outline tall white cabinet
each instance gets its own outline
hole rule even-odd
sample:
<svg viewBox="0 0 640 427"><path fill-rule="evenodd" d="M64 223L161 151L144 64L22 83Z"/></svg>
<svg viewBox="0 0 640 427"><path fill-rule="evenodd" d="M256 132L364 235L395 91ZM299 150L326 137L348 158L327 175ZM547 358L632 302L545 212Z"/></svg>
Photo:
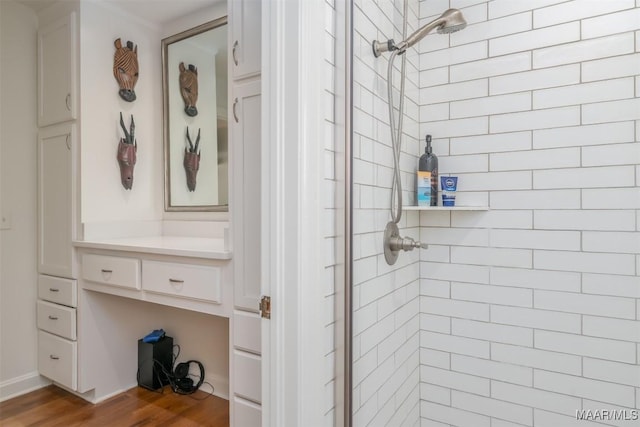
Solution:
<svg viewBox="0 0 640 427"><path fill-rule="evenodd" d="M38 369L42 375L72 390L78 390L77 347L77 263L72 241L78 237L78 181L77 161L79 152L76 98L78 89L77 67L78 47L77 11L73 2L69 2L41 17L41 23L38 33L38 150L38 293L37 311L38 341Z"/></svg>
<svg viewBox="0 0 640 427"><path fill-rule="evenodd" d="M234 309L232 321L232 346L230 350L231 378L231 403L232 425L252 427L261 425L261 387L262 360L261 353L261 318L259 308L261 296L261 101L261 4L259 0L229 1L230 27L229 47L231 54L230 68L231 84L230 150L231 167L230 208L233 250L234 278Z"/></svg>

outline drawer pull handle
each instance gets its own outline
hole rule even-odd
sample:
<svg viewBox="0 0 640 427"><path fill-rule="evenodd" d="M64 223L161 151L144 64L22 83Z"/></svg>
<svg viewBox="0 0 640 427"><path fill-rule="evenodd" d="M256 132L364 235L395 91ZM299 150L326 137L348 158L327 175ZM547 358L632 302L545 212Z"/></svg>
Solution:
<svg viewBox="0 0 640 427"><path fill-rule="evenodd" d="M50 359L54 360L58 360L60 359L59 357L54 355L50 355L50 357L49 355Z"/></svg>
<svg viewBox="0 0 640 427"><path fill-rule="evenodd" d="M101 269L101 272L104 273L112 273L113 271L109 269Z"/></svg>
<svg viewBox="0 0 640 427"><path fill-rule="evenodd" d="M66 107L68 111L71 111L71 105L70 103L71 99L71 95L70 93L66 95L65 101Z"/></svg>
<svg viewBox="0 0 640 427"><path fill-rule="evenodd" d="M182 280L170 278L169 281L172 283L184 283L184 280Z"/></svg>
<svg viewBox="0 0 640 427"><path fill-rule="evenodd" d="M56 316L50 315L47 317L51 320L58 320L58 317Z"/></svg>
<svg viewBox="0 0 640 427"><path fill-rule="evenodd" d="M59 292L59 289L57 288L49 288L49 291L52 292Z"/></svg>

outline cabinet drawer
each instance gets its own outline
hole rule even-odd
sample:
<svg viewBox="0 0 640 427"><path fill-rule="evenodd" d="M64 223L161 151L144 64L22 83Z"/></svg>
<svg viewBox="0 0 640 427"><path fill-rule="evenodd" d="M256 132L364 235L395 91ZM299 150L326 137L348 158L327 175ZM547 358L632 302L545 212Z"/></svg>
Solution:
<svg viewBox="0 0 640 427"><path fill-rule="evenodd" d="M240 351L234 350L233 355L234 359L233 364L235 382L234 387L234 392L241 397L245 398L257 403L261 403L261 357Z"/></svg>
<svg viewBox="0 0 640 427"><path fill-rule="evenodd" d="M59 278L45 275L38 275L38 297L44 300L73 307L77 307L77 284L76 280Z"/></svg>
<svg viewBox="0 0 640 427"><path fill-rule="evenodd" d="M39 330L38 335L38 367L40 374L73 390L77 390L77 346L76 342L67 340Z"/></svg>
<svg viewBox="0 0 640 427"><path fill-rule="evenodd" d="M148 261L144 260L142 264L143 289L147 291L179 297L200 300L217 303L221 303L221 273L218 267Z"/></svg>
<svg viewBox="0 0 640 427"><path fill-rule="evenodd" d="M255 313L239 311L235 310L233 318L233 343L236 348L258 354L261 354L261 319L259 314Z"/></svg>
<svg viewBox="0 0 640 427"><path fill-rule="evenodd" d="M140 263L139 259L87 254L82 255L82 277L86 280L98 283L136 289L140 289Z"/></svg>
<svg viewBox="0 0 640 427"><path fill-rule="evenodd" d="M63 306L43 301L37 301L37 326L38 328L71 340L76 340L76 309Z"/></svg>
<svg viewBox="0 0 640 427"><path fill-rule="evenodd" d="M261 427L261 406L249 401L236 397L233 398L234 424L238 426L249 427Z"/></svg>

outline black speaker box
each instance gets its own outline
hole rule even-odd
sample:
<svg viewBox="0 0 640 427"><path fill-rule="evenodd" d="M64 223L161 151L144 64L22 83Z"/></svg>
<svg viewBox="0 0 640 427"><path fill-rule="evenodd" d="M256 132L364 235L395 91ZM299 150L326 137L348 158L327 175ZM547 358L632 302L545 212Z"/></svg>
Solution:
<svg viewBox="0 0 640 427"><path fill-rule="evenodd" d="M173 337L165 336L156 342L148 343L143 342L142 339L138 340L138 385L151 390L156 390L169 383L168 375L171 375L173 366Z"/></svg>

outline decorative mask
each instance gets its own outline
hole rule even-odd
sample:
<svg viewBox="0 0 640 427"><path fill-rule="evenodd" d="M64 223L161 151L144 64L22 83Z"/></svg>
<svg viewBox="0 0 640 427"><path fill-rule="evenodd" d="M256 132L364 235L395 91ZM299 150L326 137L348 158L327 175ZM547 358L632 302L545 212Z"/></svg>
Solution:
<svg viewBox="0 0 640 427"><path fill-rule="evenodd" d="M131 118L130 132L127 132L122 116L120 112L120 123L125 135L125 138L121 138L118 145L117 158L120 168L121 182L126 191L132 189L134 167L136 163L137 143L135 139L135 125L133 117L132 115Z"/></svg>
<svg viewBox="0 0 640 427"><path fill-rule="evenodd" d="M189 146L189 148L185 148L184 159L183 163L186 174L188 190L191 192L195 191L196 185L196 178L199 168L200 156L200 152L198 152L198 148L200 137L200 128L194 145L190 139L188 127L186 135Z"/></svg>
<svg viewBox="0 0 640 427"><path fill-rule="evenodd" d="M188 64L188 70L184 65L184 61L179 64L180 75L179 73L179 80L180 92L185 104L185 112L188 116L193 117L197 115L198 111L196 107L198 96L198 75L197 68L192 64Z"/></svg>
<svg viewBox="0 0 640 427"><path fill-rule="evenodd" d="M128 102L132 102L137 99L134 89L138 79L139 71L137 55L137 46L134 46L133 42L128 41L125 47L122 46L120 37L114 43L116 50L114 56L114 61L113 70L114 76L120 86L119 94L122 99Z"/></svg>

